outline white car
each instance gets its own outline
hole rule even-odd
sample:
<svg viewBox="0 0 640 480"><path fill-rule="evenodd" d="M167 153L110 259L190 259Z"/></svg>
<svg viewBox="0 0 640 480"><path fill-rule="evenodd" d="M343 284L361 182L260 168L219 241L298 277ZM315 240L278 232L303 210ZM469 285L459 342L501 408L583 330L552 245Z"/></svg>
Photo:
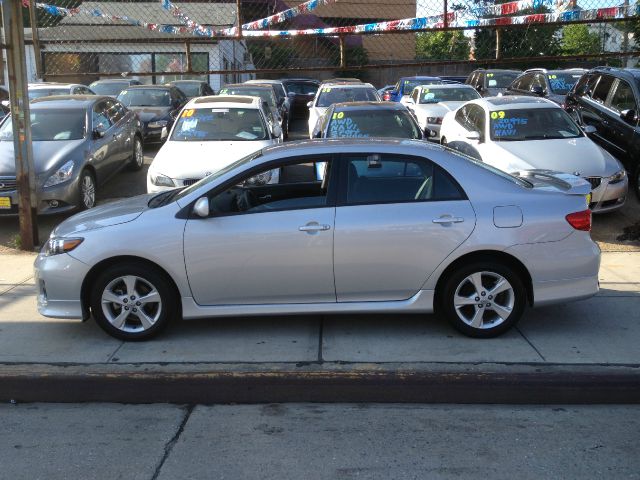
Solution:
<svg viewBox="0 0 640 480"><path fill-rule="evenodd" d="M624 167L611 155L593 142L560 106L546 99L520 96L501 96L474 100L445 115L440 132L441 142L468 155L509 173L531 170L553 170L581 176L590 182L592 189L590 208L596 213L618 209L624 205L628 189L628 180Z"/></svg>
<svg viewBox="0 0 640 480"><path fill-rule="evenodd" d="M309 111L308 129L309 133L309 138L313 138L313 134L318 121L324 114L329 107L335 103L339 103L361 101L381 101L381 98L376 89L370 83L361 83L346 82L342 83L324 83L318 90L313 100L307 104Z"/></svg>
<svg viewBox="0 0 640 480"><path fill-rule="evenodd" d="M147 191L151 193L190 185L211 174L216 172L245 157L266 147L280 142L281 131L279 126L269 124L262 100L256 97L228 96L211 96L192 99L182 110L171 131L169 138L158 152L149 168L147 175ZM268 177L256 179L258 183L277 183L278 171L272 171Z"/></svg>
<svg viewBox="0 0 640 480"><path fill-rule="evenodd" d="M415 88L405 103L407 107L414 115L422 130L429 132L429 139L440 141L440 128L445 114L458 108L464 103L481 97L477 91L472 87L468 85L458 84L446 84L442 85L422 85Z"/></svg>

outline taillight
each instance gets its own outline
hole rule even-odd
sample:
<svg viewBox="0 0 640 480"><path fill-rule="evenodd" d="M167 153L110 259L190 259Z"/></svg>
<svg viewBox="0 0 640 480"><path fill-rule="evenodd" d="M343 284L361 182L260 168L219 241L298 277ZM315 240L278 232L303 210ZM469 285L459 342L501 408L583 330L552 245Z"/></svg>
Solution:
<svg viewBox="0 0 640 480"><path fill-rule="evenodd" d="M390 94L386 92L385 92L382 97L383 101L389 101L390 99Z"/></svg>
<svg viewBox="0 0 640 480"><path fill-rule="evenodd" d="M583 211L571 213L566 216L566 219L568 222L574 229L584 231L590 231L592 222L592 215L591 210L588 209Z"/></svg>

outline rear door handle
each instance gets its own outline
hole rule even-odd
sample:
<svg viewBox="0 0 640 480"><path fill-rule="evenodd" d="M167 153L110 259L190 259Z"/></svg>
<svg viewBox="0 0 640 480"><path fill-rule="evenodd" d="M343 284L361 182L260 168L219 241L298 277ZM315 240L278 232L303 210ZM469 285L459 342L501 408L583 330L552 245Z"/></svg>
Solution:
<svg viewBox="0 0 640 480"><path fill-rule="evenodd" d="M453 217L449 215L445 216L441 216L440 218L433 219L432 222L437 224L458 223L464 222L464 219L460 217Z"/></svg>
<svg viewBox="0 0 640 480"><path fill-rule="evenodd" d="M306 232L312 232L310 233L321 231L326 231L331 229L330 225L324 224L319 224L315 222L313 222L306 225L302 226L299 227L299 231Z"/></svg>

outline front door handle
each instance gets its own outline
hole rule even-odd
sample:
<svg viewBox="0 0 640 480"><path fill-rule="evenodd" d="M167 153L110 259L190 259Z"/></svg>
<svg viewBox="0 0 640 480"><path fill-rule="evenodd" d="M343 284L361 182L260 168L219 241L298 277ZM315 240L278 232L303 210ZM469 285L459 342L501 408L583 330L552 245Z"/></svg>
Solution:
<svg viewBox="0 0 640 480"><path fill-rule="evenodd" d="M324 224L319 224L316 222L312 222L308 224L303 226L299 226L299 231L312 233L320 231L326 231L331 229L330 225Z"/></svg>
<svg viewBox="0 0 640 480"><path fill-rule="evenodd" d="M433 219L432 222L438 224L459 223L464 222L464 219L460 217L455 217L448 215L444 216L442 216L439 218Z"/></svg>

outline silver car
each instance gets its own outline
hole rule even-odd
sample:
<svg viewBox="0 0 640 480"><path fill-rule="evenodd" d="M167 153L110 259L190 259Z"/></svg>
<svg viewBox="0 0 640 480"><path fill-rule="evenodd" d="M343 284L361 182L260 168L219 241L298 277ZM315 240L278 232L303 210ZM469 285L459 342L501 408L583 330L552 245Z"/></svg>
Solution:
<svg viewBox="0 0 640 480"><path fill-rule="evenodd" d="M255 315L438 312L465 334L476 337L493 337L515 325L527 305L537 306L590 297L598 291L599 248L590 238L591 214L586 205L589 183L573 175L531 172L519 179L445 148L420 141L393 139L334 139L330 141L307 141L266 148L218 171L187 188L133 198L99 207L68 219L56 228L35 262L39 312L48 317L89 319L91 313L103 330L120 339L138 340L153 336L175 319ZM254 178L277 167L283 169L279 184L258 184ZM315 181L314 163L325 162L323 181Z"/></svg>
<svg viewBox="0 0 640 480"><path fill-rule="evenodd" d="M52 214L66 212L71 210L92 208L95 204L97 187L107 181L123 168L128 166L136 171L142 168L144 158L142 148L141 124L136 115L114 99L92 95L45 97L33 100L30 106L32 140L38 208L39 214ZM17 213L18 205L12 123L8 116L0 126L0 215Z"/></svg>

